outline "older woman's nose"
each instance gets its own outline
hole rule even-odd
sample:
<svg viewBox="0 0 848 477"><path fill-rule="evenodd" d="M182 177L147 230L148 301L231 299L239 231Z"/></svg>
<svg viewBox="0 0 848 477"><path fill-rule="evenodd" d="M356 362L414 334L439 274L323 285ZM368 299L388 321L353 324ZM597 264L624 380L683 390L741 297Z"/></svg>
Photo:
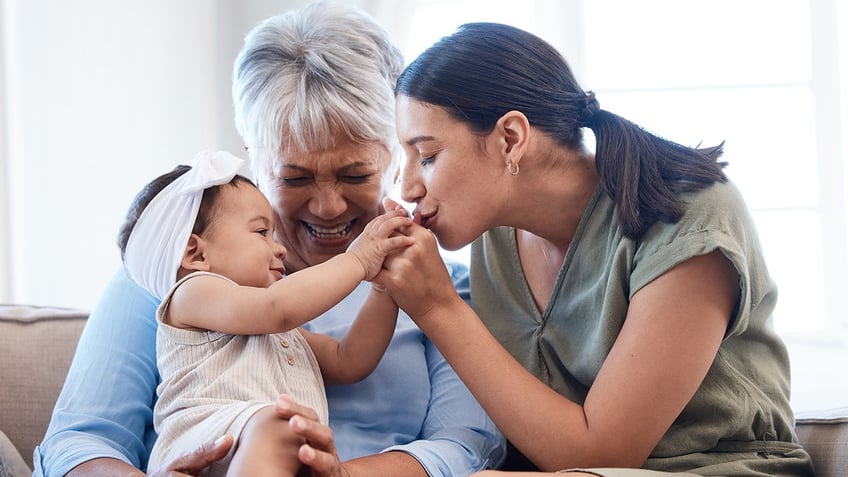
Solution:
<svg viewBox="0 0 848 477"><path fill-rule="evenodd" d="M343 213L347 208L347 202L338 185L339 184L320 184L315 188L315 192L309 203L311 213L321 218L330 219L337 217Z"/></svg>

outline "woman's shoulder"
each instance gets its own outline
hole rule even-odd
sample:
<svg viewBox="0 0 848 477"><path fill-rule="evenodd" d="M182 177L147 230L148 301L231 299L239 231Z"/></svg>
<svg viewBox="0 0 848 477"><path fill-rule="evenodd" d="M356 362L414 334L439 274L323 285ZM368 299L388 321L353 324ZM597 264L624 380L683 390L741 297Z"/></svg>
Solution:
<svg viewBox="0 0 848 477"><path fill-rule="evenodd" d="M681 198L685 205L685 214L690 215L702 213L707 211L711 212L722 211L728 212L743 211L747 211L747 206L742 193L735 183L730 180L722 182L717 182L697 190L689 192L682 193Z"/></svg>
<svg viewBox="0 0 848 477"><path fill-rule="evenodd" d="M659 222L650 227L635 246L634 266L642 272L634 273L634 281L644 284L668 269L694 256L705 254L718 249L731 259L739 269L751 269L741 262L758 263L762 260L762 252L753 218L738 187L731 181L715 183L701 189L680 194L684 214L674 223Z"/></svg>
<svg viewBox="0 0 848 477"><path fill-rule="evenodd" d="M650 227L641 240L643 245L653 243L667 243L681 237L693 234L710 233L718 233L730 236L737 236L744 235L753 229L753 220L743 196L739 189L733 182L729 180L725 182L717 182L697 190L681 193L680 198L683 213L679 220L673 223L659 222Z"/></svg>

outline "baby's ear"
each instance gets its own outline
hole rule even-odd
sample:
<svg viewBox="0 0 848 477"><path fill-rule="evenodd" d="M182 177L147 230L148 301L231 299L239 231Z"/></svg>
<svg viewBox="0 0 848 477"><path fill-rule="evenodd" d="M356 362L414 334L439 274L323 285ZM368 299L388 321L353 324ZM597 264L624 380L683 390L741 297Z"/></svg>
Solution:
<svg viewBox="0 0 848 477"><path fill-rule="evenodd" d="M206 259L204 250L205 244L204 240L196 234L191 234L186 247L181 263L181 267L190 271L209 271L209 263Z"/></svg>

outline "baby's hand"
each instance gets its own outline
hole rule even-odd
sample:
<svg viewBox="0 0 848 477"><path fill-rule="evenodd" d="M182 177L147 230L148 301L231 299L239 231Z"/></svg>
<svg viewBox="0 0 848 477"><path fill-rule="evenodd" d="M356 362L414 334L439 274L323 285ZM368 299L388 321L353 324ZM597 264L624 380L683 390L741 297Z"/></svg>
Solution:
<svg viewBox="0 0 848 477"><path fill-rule="evenodd" d="M351 244L346 250L359 260L365 270L365 280L371 281L379 272L384 259L387 255L395 250L406 247L414 243L414 238L403 235L403 229L412 225L412 220L404 209L397 208L377 217L367 224L363 231Z"/></svg>

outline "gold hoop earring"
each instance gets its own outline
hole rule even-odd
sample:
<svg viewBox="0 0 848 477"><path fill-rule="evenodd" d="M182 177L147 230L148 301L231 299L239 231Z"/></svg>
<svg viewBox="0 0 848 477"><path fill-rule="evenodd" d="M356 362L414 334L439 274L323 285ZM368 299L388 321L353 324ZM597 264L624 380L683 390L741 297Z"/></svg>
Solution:
<svg viewBox="0 0 848 477"><path fill-rule="evenodd" d="M506 165L507 169L512 176L516 176L520 173L520 168L518 163L514 163L510 160L507 160ZM513 171L513 167L514 165L514 169Z"/></svg>

